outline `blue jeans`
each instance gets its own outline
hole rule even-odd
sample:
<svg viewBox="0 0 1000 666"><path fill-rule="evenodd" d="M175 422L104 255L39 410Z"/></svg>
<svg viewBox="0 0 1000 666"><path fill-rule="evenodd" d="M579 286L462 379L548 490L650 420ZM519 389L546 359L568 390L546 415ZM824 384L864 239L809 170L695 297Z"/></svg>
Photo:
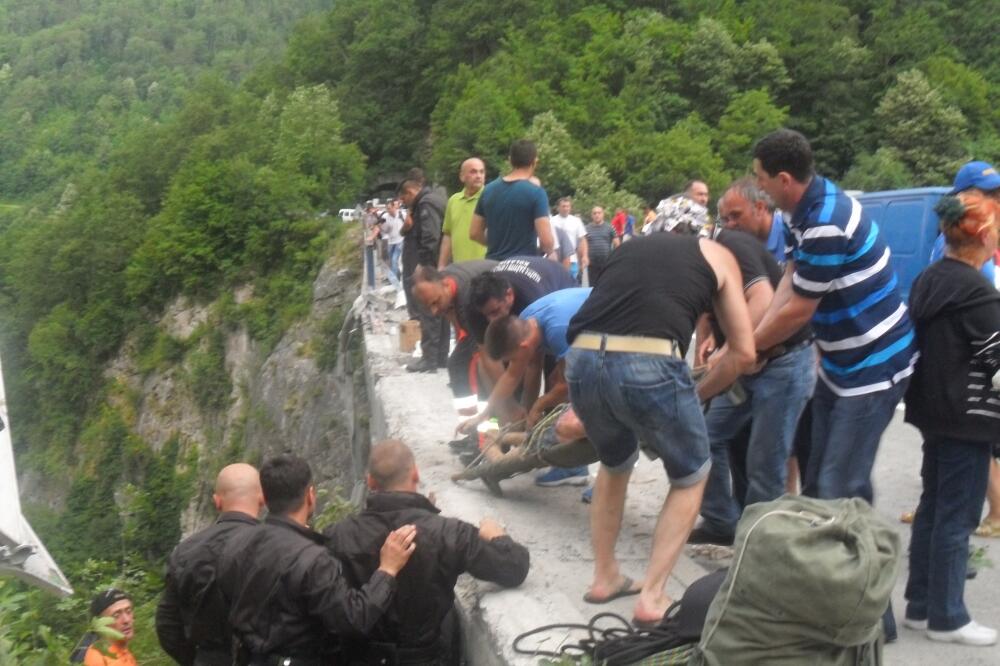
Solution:
<svg viewBox="0 0 1000 666"><path fill-rule="evenodd" d="M860 497L873 504L871 472L882 434L889 424L909 382L908 377L889 388L860 396L839 397L822 381L817 382L813 400L812 447L806 472L803 495L823 499Z"/></svg>
<svg viewBox="0 0 1000 666"><path fill-rule="evenodd" d="M990 445L982 442L972 442L945 437L924 435L924 455L921 473L923 489L914 518L910 548L910 571L905 593L907 601L906 617L918 620L928 619L928 628L939 631L950 631L960 628L971 620L963 600L969 549L969 537L978 525L988 482L990 458Z"/></svg>
<svg viewBox="0 0 1000 666"><path fill-rule="evenodd" d="M391 274L396 278L397 284L400 279L400 263L403 245L401 241L400 243L392 244L388 245L389 261L389 267Z"/></svg>
<svg viewBox="0 0 1000 666"><path fill-rule="evenodd" d="M810 345L770 361L758 374L741 378L740 382L748 397L743 403L735 406L727 393L714 398L705 419L711 447L712 465L701 508L707 529L718 534L733 535L744 505L776 499L784 493L787 467L798 420L814 388L816 376L814 351ZM750 428L746 454L747 496L737 501L731 488L730 467L730 448L749 424Z"/></svg>
<svg viewBox="0 0 1000 666"><path fill-rule="evenodd" d="M708 440L704 420L687 365L683 360L663 355L573 349L566 356L566 375L572 404L599 456L601 463L612 471L629 471L637 458L639 441L662 461L671 485L678 487L692 486L704 479L711 465Z"/></svg>

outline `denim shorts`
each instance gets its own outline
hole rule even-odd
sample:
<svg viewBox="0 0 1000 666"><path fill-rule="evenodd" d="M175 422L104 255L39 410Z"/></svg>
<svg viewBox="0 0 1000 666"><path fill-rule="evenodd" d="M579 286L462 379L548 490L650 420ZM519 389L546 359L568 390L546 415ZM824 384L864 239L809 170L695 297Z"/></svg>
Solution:
<svg viewBox="0 0 1000 666"><path fill-rule="evenodd" d="M601 463L613 472L629 471L637 459L640 441L644 450L660 458L672 486L680 487L694 485L706 477L711 467L709 442L703 414L688 367L683 360L656 354L586 350L573 348L566 357L566 377L569 385L571 402L599 456Z"/></svg>

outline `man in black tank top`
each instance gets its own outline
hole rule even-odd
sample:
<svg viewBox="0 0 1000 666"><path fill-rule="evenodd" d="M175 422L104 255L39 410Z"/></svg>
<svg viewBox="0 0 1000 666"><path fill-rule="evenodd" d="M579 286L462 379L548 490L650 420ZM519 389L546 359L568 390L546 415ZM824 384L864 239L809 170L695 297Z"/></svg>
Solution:
<svg viewBox="0 0 1000 666"><path fill-rule="evenodd" d="M596 603L630 591L640 591L632 619L639 624L659 622L670 602L664 586L695 522L710 466L709 444L700 402L724 390L755 361L752 331L737 264L729 252L712 240L661 233L627 242L613 253L593 293L570 323L566 338L571 342L566 371L571 401L598 453L601 464L594 488L591 527L595 559L594 577L586 598ZM630 590L615 557L615 544L621 523L629 476L637 458L639 443L661 459L671 484L654 532L652 552L641 590ZM711 309L729 338L719 360L695 388L684 358L697 318Z"/></svg>

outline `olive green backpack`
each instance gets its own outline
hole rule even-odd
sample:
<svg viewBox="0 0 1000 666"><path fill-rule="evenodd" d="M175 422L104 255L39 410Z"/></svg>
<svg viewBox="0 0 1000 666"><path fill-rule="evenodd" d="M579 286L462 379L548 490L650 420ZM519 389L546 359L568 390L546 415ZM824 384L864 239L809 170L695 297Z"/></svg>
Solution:
<svg viewBox="0 0 1000 666"><path fill-rule="evenodd" d="M690 662L694 666L735 666L757 664L772 666L874 666L882 664L882 616L888 607L900 560L900 536L861 499L819 500L802 497L785 496L774 501L748 506L736 531L733 565L708 611L697 653Z"/></svg>

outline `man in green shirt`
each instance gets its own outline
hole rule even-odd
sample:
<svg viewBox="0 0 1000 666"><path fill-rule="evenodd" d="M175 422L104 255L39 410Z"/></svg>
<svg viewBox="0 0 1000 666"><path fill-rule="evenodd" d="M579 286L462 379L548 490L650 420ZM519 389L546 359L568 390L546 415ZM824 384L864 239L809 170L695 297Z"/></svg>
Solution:
<svg viewBox="0 0 1000 666"><path fill-rule="evenodd" d="M485 183L485 164L481 159L473 157L465 160L461 165L459 176L464 188L450 197L447 203L443 224L438 269L443 268L453 262L460 262L484 259L487 247L470 239L469 230L473 214Z"/></svg>

